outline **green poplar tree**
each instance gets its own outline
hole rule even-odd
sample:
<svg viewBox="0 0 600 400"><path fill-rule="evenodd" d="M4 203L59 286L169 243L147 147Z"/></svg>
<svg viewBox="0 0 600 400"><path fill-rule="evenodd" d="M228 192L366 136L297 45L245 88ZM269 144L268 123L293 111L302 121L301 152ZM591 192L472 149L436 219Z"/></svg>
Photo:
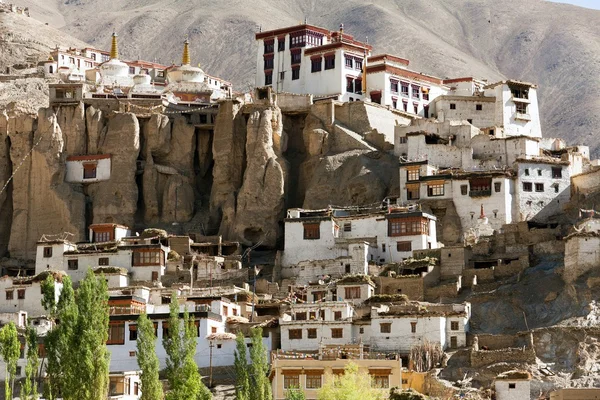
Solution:
<svg viewBox="0 0 600 400"><path fill-rule="evenodd" d="M194 360L196 331L195 326L190 320L187 310L184 314L183 322L179 316L179 304L176 293L173 293L170 308L170 314L168 322L168 335L163 336L163 345L168 355L166 373L170 388L169 392L165 395L167 400L206 400L212 397L210 393L202 381L196 364Z"/></svg>
<svg viewBox="0 0 600 400"><path fill-rule="evenodd" d="M236 339L236 350L234 356L234 365L236 380L236 400L249 400L249 390L250 392L248 371L247 354L245 339L243 333L238 332Z"/></svg>
<svg viewBox="0 0 600 400"><path fill-rule="evenodd" d="M46 391L46 396L50 399L55 399L59 394L65 400L93 400L106 398L108 390L109 356L107 348L109 314L107 285L103 276L97 277L90 269L75 294L69 277L63 277L63 287L56 307L55 318L58 323L47 336L45 341L47 350L49 386ZM44 293L45 306L53 307L50 293ZM51 285L43 285L49 290Z"/></svg>
<svg viewBox="0 0 600 400"><path fill-rule="evenodd" d="M21 345L16 327L14 323L11 322L0 329L0 345L2 358L6 365L5 394L5 399L13 399L12 395L17 366L17 362L19 358Z"/></svg>
<svg viewBox="0 0 600 400"><path fill-rule="evenodd" d="M47 360L47 366L46 370L48 378L47 383L44 387L45 397L50 400L56 399L59 393L65 379L65 373L73 353L71 352L69 347L78 311L75 302L75 295L71 280L69 276L62 277L62 289L57 303L55 297L55 284L53 276L49 275L42 285L43 295L42 303L51 318L53 328L46 336L44 342ZM60 319L60 324L56 324L57 319Z"/></svg>
<svg viewBox="0 0 600 400"><path fill-rule="evenodd" d="M270 400L272 399L270 382L267 375L269 367L267 360L267 351L263 343L262 336L262 328L254 328L251 332L251 338L252 346L250 352L251 361L250 374L251 381L250 400Z"/></svg>
<svg viewBox="0 0 600 400"><path fill-rule="evenodd" d="M98 276L89 268L84 280L80 282L80 285L76 293L76 302L78 310L75 333L71 338L71 351L75 350L77 357L76 362L72 364L73 368L68 370L71 374L69 381L75 383L64 394L64 400L86 400L105 399L108 394L109 371L110 355L106 346L108 335L109 320L108 291L107 283L103 275Z"/></svg>
<svg viewBox="0 0 600 400"><path fill-rule="evenodd" d="M159 360L156 354L156 337L154 333L154 326L145 312L138 317L137 328L138 335L137 342L137 362L142 372L141 377L141 387L142 393L141 400L161 400L164 396L161 383L159 377Z"/></svg>
<svg viewBox="0 0 600 400"><path fill-rule="evenodd" d="M26 400L33 399L37 399L38 395L37 390L37 371L39 366L37 334L35 329L32 325L28 325L26 332L27 350L26 356L27 360L25 371L25 379L21 387L21 399Z"/></svg>

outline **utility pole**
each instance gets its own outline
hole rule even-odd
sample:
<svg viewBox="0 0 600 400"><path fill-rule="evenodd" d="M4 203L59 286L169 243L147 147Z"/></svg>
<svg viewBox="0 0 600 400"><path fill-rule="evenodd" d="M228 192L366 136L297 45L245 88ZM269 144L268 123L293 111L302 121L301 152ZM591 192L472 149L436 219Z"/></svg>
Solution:
<svg viewBox="0 0 600 400"><path fill-rule="evenodd" d="M213 351L214 345L212 340L211 339L209 346L209 388L212 388L213 386L213 374L212 361Z"/></svg>

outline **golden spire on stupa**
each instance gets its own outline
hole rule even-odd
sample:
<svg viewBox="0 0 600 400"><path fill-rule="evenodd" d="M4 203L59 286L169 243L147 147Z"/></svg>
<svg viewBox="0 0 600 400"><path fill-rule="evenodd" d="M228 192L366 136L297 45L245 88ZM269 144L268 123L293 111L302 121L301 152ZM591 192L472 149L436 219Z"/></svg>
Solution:
<svg viewBox="0 0 600 400"><path fill-rule="evenodd" d="M118 59L119 57L118 48L118 44L117 40L118 34L117 36L116 32L113 32L112 37L112 41L110 55L110 59Z"/></svg>
<svg viewBox="0 0 600 400"><path fill-rule="evenodd" d="M186 39L184 42L184 46L182 60L182 65L190 65L191 62L189 48L189 41L186 37Z"/></svg>

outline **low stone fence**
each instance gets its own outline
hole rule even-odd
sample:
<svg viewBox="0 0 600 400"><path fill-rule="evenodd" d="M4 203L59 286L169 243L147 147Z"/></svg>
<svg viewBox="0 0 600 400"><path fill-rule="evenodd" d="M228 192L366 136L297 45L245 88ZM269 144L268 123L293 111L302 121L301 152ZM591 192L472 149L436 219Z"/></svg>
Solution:
<svg viewBox="0 0 600 400"><path fill-rule="evenodd" d="M471 352L471 367L478 368L492 364L501 363L535 363L536 359L535 352L529 348L505 348L507 349L493 350L481 350L477 351L473 350Z"/></svg>

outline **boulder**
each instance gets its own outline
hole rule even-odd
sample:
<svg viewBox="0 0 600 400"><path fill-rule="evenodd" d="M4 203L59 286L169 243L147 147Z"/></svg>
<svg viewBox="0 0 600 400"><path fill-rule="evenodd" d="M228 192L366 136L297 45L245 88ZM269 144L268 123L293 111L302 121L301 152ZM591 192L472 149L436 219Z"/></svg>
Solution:
<svg viewBox="0 0 600 400"><path fill-rule="evenodd" d="M10 256L28 259L35 259L36 242L44 235L61 234L66 231L72 235L68 238L74 241L83 240L85 236L85 197L79 187L64 182L65 168L65 144L63 135L56 116L51 108L39 109L36 128L34 133L35 118L27 114L9 118L8 131L11 142L10 153L14 171L18 170L12 183L13 193L13 221L9 246Z"/></svg>
<svg viewBox="0 0 600 400"><path fill-rule="evenodd" d="M167 180L163 194L162 205L162 210L161 217L164 222L187 222L194 216L194 189L186 177L179 175L170 175Z"/></svg>
<svg viewBox="0 0 600 400"><path fill-rule="evenodd" d="M272 247L276 245L280 232L279 222L283 218L285 209L284 194L287 167L285 159L280 155L281 145L285 140L282 136L282 122L280 109L276 107L254 110L250 115L247 126L246 153L253 156L247 159L243 183L237 198L233 229L236 239L247 245L252 245L260 242L265 246ZM231 226L227 227L222 224L221 230L231 230Z"/></svg>
<svg viewBox="0 0 600 400"><path fill-rule="evenodd" d="M128 226L133 226L138 203L138 188L136 182L137 161L140 150L140 129L137 117L132 113L118 113L109 118L105 136L100 141L99 152L103 154L111 154L111 178L107 181L89 184L88 191L93 203L93 223L118 223Z"/></svg>
<svg viewBox="0 0 600 400"><path fill-rule="evenodd" d="M57 120L59 126L62 132L65 146L65 152L66 156L80 155L84 155L88 153L86 131L86 116L83 102L79 102L76 106L67 106L59 107L56 112Z"/></svg>
<svg viewBox="0 0 600 400"><path fill-rule="evenodd" d="M397 159L392 155L384 153L355 150L321 158L317 161L314 157L304 162L302 166L303 171L301 175L307 186L303 207L316 209L326 207L330 205L342 206L371 204L381 202L387 196L397 192L398 182Z"/></svg>
<svg viewBox="0 0 600 400"><path fill-rule="evenodd" d="M98 154L98 148L100 137L105 136L105 128L106 130L105 122L102 111L90 106L85 112L87 132L87 154Z"/></svg>
<svg viewBox="0 0 600 400"><path fill-rule="evenodd" d="M220 103L219 111L216 117L214 133L212 143L212 152L214 163L212 172L213 178L210 200L210 226L220 226L221 222L221 217L224 213L223 208L227 202L231 210L230 195L237 193L242 184L246 158L246 124L244 116L241 111L241 105L233 100L228 100Z"/></svg>

